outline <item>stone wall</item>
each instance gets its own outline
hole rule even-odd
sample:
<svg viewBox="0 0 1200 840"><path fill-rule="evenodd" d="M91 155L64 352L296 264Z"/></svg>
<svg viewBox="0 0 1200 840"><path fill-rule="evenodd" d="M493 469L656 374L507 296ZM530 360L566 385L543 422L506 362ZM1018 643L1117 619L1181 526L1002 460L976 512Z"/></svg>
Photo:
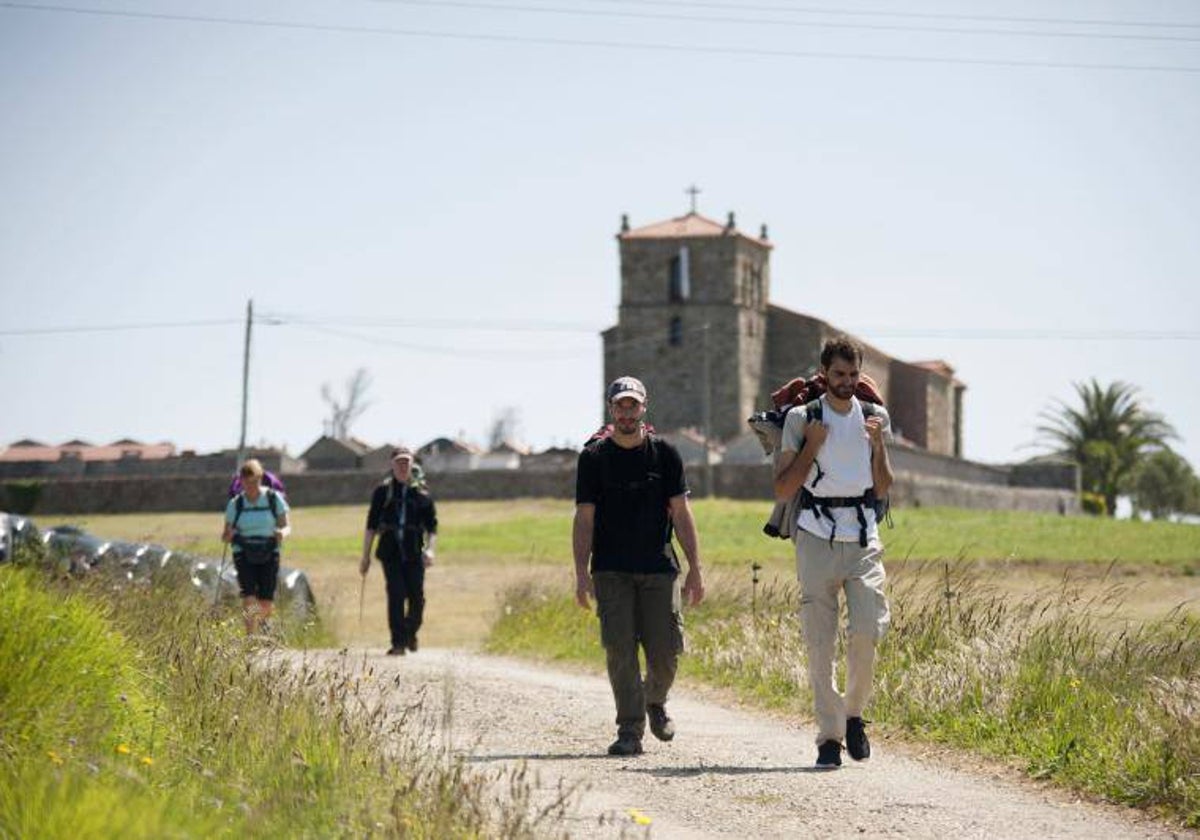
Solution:
<svg viewBox="0 0 1200 840"><path fill-rule="evenodd" d="M908 459L898 448L893 459L897 477L891 496L895 506L942 505L974 508L1035 510L1078 513L1078 496L1074 489L1010 486L1007 469L975 464L976 472L956 471L927 453ZM38 517L47 515L64 516L98 513L211 511L216 521L226 496L227 474L171 478L160 477L57 480L43 482L31 515ZM530 497L573 498L575 481L574 466L554 471L522 471L500 470L431 474L430 482L435 498L443 500L506 499ZM294 474L287 477L289 501L297 507L324 505L363 505L364 512L372 490L383 476L357 471ZM717 496L771 502L771 465L717 464L711 470ZM695 496L708 495L704 471L695 467L688 472L689 483ZM1041 476L1067 482L1059 467L1046 466ZM0 510L12 507L7 487L0 482ZM928 471L931 466L941 470L941 475Z"/></svg>
<svg viewBox="0 0 1200 840"><path fill-rule="evenodd" d="M64 458L51 462L0 462L0 479L33 478L55 479L160 476L196 476L223 473L232 478L237 468L236 453L215 453L203 455L184 454L160 459L127 458L111 461L87 461L77 458ZM248 457L258 458L265 468L277 474L293 472L301 467L299 462L278 452L258 453L251 451Z"/></svg>

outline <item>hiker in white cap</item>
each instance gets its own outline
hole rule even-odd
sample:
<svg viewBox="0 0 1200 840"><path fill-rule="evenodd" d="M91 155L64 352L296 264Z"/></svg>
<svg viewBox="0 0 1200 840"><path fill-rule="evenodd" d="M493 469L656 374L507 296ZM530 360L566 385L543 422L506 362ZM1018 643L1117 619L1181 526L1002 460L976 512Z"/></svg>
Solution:
<svg viewBox="0 0 1200 840"><path fill-rule="evenodd" d="M364 534L360 572L364 578L370 567L371 546L378 534L379 540L376 556L383 566L387 588L388 614L391 643L388 655L401 656L418 650L418 632L423 622L425 602L424 586L426 569L433 564L436 555L437 525L436 505L425 488L415 477L414 453L406 447L398 447L392 452L391 475L373 491Z"/></svg>
<svg viewBox="0 0 1200 840"><path fill-rule="evenodd" d="M647 405L646 389L640 380L624 375L610 384L606 394L611 423L607 433L585 447L579 456L573 536L577 604L586 609L594 596L617 713L617 740L608 747L609 755L630 756L643 753L642 739L648 717L651 732L661 741L670 741L676 732L665 706L684 647L682 601L698 604L704 595L698 539L681 458L675 447L650 433L643 420ZM690 566L681 589L678 578L680 567L671 543L674 531ZM639 661L639 644L646 658L644 678Z"/></svg>

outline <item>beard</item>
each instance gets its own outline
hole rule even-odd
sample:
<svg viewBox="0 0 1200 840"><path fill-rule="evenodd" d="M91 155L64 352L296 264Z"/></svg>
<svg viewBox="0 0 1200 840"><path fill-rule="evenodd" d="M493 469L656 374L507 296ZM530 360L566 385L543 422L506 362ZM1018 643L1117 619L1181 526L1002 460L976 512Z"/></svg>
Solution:
<svg viewBox="0 0 1200 840"><path fill-rule="evenodd" d="M620 434L632 434L637 431L641 421L638 419L622 419L615 420L614 427Z"/></svg>
<svg viewBox="0 0 1200 840"><path fill-rule="evenodd" d="M839 400L848 400L854 395L855 387L849 384L840 384L836 385L830 385L828 390Z"/></svg>

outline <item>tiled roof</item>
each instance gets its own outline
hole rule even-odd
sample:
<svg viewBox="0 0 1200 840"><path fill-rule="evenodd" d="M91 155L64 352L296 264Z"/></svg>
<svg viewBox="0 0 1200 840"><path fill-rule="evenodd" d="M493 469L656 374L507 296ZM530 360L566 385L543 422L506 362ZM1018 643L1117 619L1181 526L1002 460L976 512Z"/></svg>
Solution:
<svg viewBox="0 0 1200 840"><path fill-rule="evenodd" d="M126 456L133 457L138 457L145 460L154 460L166 458L175 454L174 444L165 443L152 444L93 446L76 450L80 458L85 461L114 461Z"/></svg>
<svg viewBox="0 0 1200 840"><path fill-rule="evenodd" d="M953 376L954 371L953 367L943 360L929 360L925 361L916 361L909 363L915 366L940 373L947 376Z"/></svg>
<svg viewBox="0 0 1200 840"><path fill-rule="evenodd" d="M7 462L48 462L57 461L61 454L58 447L33 444L29 442L22 442L12 446L0 453L0 461Z"/></svg>
<svg viewBox="0 0 1200 840"><path fill-rule="evenodd" d="M763 239L749 236L735 228L727 229L726 225L691 211L686 215L622 232L618 237L622 239L659 239L682 238L713 238L731 235L741 236L766 247L771 247L770 243Z"/></svg>
<svg viewBox="0 0 1200 840"><path fill-rule="evenodd" d="M427 456L454 452L471 454L480 452L480 448L467 441L442 437L438 437L421 446L417 451L418 456Z"/></svg>
<svg viewBox="0 0 1200 840"><path fill-rule="evenodd" d="M121 441L105 446L95 446L75 439L59 446L34 445L26 441L19 442L0 453L0 461L11 462L54 462L60 460L64 455L89 462L98 461L114 461L126 457L139 457L146 460L155 460L170 457L175 454L175 446L167 442L156 444L128 444Z"/></svg>

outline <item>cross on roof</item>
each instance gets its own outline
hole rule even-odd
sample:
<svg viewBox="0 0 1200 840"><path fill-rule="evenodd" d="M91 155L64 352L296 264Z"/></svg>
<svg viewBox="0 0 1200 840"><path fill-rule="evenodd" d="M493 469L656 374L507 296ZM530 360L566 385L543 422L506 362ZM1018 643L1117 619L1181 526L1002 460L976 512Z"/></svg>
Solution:
<svg viewBox="0 0 1200 840"><path fill-rule="evenodd" d="M690 212L694 214L697 210L697 196L702 190L693 184L684 191L690 195Z"/></svg>

